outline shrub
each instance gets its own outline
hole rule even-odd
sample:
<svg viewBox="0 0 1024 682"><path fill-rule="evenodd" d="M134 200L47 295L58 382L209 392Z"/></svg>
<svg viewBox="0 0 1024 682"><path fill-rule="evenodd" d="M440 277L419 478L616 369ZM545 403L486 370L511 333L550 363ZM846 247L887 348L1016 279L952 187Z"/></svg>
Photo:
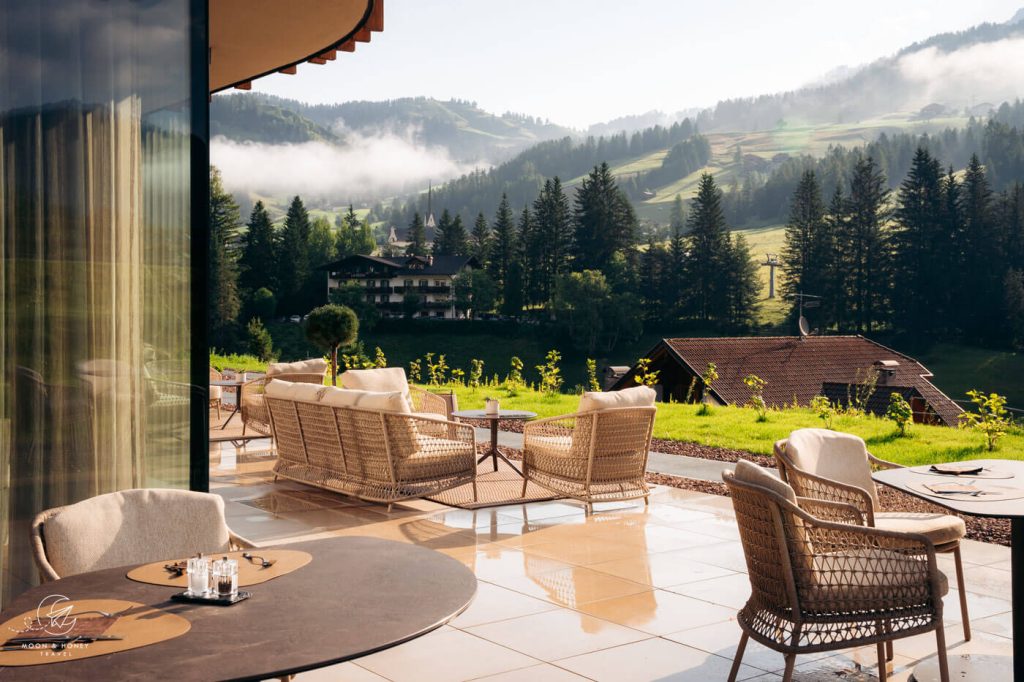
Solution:
<svg viewBox="0 0 1024 682"><path fill-rule="evenodd" d="M313 343L325 350L330 351L331 363L332 385L336 385L337 373L337 353L339 346L346 346L351 344L357 339L359 322L357 316L351 308L333 304L328 304L314 309L310 313L306 322L305 330L307 338Z"/></svg>
<svg viewBox="0 0 1024 682"><path fill-rule="evenodd" d="M561 355L555 350L550 350L546 355L544 364L536 366L541 378L539 389L544 393L550 396L558 393L562 385L563 381L558 364L561 359Z"/></svg>
<svg viewBox="0 0 1024 682"><path fill-rule="evenodd" d="M638 384L645 386L652 387L656 385L660 374L660 369L652 372L650 369L651 359L645 357L639 359L636 364L635 378Z"/></svg>
<svg viewBox="0 0 1024 682"><path fill-rule="evenodd" d="M460 368L452 368L450 374L450 378L451 382L456 384L463 385L465 377L465 371Z"/></svg>
<svg viewBox="0 0 1024 682"><path fill-rule="evenodd" d="M891 395L885 416L896 424L899 436L902 437L906 435L906 428L911 421L913 415L911 405L901 394L894 392Z"/></svg>
<svg viewBox="0 0 1024 682"><path fill-rule="evenodd" d="M697 416L709 416L712 412L709 400L711 399L713 382L719 378L715 362L709 362L704 372L700 377L704 387L701 405L697 412Z"/></svg>
<svg viewBox="0 0 1024 682"><path fill-rule="evenodd" d="M249 312L252 317L263 319L271 319L276 312L277 302L275 295L271 290L265 287L261 287L254 291L249 302Z"/></svg>
<svg viewBox="0 0 1024 682"><path fill-rule="evenodd" d="M757 414L757 422L763 422L767 421L767 405L763 397L763 391L767 382L754 374L751 374L744 378L744 383L752 392L747 404L755 410Z"/></svg>
<svg viewBox="0 0 1024 682"><path fill-rule="evenodd" d="M484 369L484 362L479 359L471 359L471 367L469 375L469 386L473 388L478 388L480 387Z"/></svg>
<svg viewBox="0 0 1024 682"><path fill-rule="evenodd" d="M270 362L273 358L273 354L272 339L270 334L259 317L254 317L249 322L247 326L247 346L249 353L264 362Z"/></svg>
<svg viewBox="0 0 1024 682"><path fill-rule="evenodd" d="M447 382L448 368L445 354L439 355L435 363L433 360L434 353L426 353L425 359L428 377L430 385L439 386Z"/></svg>
<svg viewBox="0 0 1024 682"><path fill-rule="evenodd" d="M596 360L589 358L586 361L587 385L588 386L587 390L596 392L601 390L601 386L597 378L597 367Z"/></svg>
<svg viewBox="0 0 1024 682"><path fill-rule="evenodd" d="M345 369L372 369L376 367L374 361L366 354L363 342L358 342L355 347L353 352L349 354L342 354L341 359Z"/></svg>
<svg viewBox="0 0 1024 682"><path fill-rule="evenodd" d="M826 396L818 395L813 398L810 402L810 407L823 422L826 429L832 429L832 424L835 413L835 409L833 405Z"/></svg>
<svg viewBox="0 0 1024 682"><path fill-rule="evenodd" d="M375 354L374 363L375 367L380 368L387 368L387 359L383 351L380 347L375 347Z"/></svg>
<svg viewBox="0 0 1024 682"><path fill-rule="evenodd" d="M409 381L413 383L420 383L422 380L422 368L420 360L416 359L409 363Z"/></svg>
<svg viewBox="0 0 1024 682"><path fill-rule="evenodd" d="M993 451L998 440L1004 435L1011 424L1005 407L1006 397L994 393L986 394L977 390L971 390L966 393L977 407L977 412L970 413L966 412L959 416L961 428L971 428L982 432L985 436L988 450Z"/></svg>
<svg viewBox="0 0 1024 682"><path fill-rule="evenodd" d="M510 361L510 370L504 382L504 389L509 397L515 396L525 385L522 374L522 371L524 366L522 361L518 356L513 356Z"/></svg>

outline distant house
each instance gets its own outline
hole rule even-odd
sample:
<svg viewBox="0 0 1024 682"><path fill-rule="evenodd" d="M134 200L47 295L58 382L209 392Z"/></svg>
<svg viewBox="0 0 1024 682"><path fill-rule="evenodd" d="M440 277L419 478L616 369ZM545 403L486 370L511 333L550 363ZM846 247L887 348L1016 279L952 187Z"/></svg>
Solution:
<svg viewBox="0 0 1024 682"><path fill-rule="evenodd" d="M356 255L322 266L328 272L328 294L344 284L357 284L365 289L367 300L376 304L384 317L401 317L406 315L406 296L415 295L419 297L419 309L415 316L454 320L459 314L455 308L453 294L453 279L457 274L480 267L472 257L452 256L417 256L385 257Z"/></svg>
<svg viewBox="0 0 1024 682"><path fill-rule="evenodd" d="M651 359L651 371L658 371L662 399L682 402L707 400L722 404L743 404L750 398L750 390L742 381L747 375L754 374L765 380L764 398L769 405L808 404L816 395L825 395L840 405L857 398L865 381L877 374L877 386L864 408L882 414L892 392L900 392L913 406L916 420L955 425L962 410L930 381L932 373L914 359L861 336L809 336L804 337L677 338L661 340L646 356ZM700 376L713 361L719 376L708 396L704 396ZM611 386L612 390L636 385L634 366Z"/></svg>

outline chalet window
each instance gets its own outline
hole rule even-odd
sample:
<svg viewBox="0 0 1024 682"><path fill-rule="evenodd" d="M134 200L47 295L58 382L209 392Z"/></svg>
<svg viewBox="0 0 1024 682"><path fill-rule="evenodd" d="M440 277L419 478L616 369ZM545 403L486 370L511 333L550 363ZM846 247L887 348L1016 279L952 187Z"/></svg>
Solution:
<svg viewBox="0 0 1024 682"><path fill-rule="evenodd" d="M446 286L446 282L443 280L435 280L434 282L434 286L437 287L442 287Z"/></svg>
<svg viewBox="0 0 1024 682"><path fill-rule="evenodd" d="M406 288L410 288L414 286L414 283L412 279L408 279L404 280L403 284Z"/></svg>
<svg viewBox="0 0 1024 682"><path fill-rule="evenodd" d="M427 288L429 284L428 280L423 279L419 281L419 286L422 288Z"/></svg>

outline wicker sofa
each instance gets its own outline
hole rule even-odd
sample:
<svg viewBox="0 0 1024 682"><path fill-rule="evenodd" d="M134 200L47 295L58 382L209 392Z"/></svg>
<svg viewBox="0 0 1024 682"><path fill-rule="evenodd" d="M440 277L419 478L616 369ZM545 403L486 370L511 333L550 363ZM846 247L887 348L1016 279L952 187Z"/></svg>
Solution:
<svg viewBox="0 0 1024 682"><path fill-rule="evenodd" d="M476 449L473 429L469 426L446 420L443 415L412 412L408 401L400 391L380 392L318 386L275 379L267 383L264 395L278 457L274 470L275 475L371 501L391 503L400 500L426 496L471 483L476 497Z"/></svg>
<svg viewBox="0 0 1024 682"><path fill-rule="evenodd" d="M583 393L576 413L525 423L524 431L523 474L523 497L530 481L554 492L583 501L591 512L593 502L644 498L646 503L649 490L645 481L645 473L656 411L654 390L641 386L618 391Z"/></svg>
<svg viewBox="0 0 1024 682"><path fill-rule="evenodd" d="M264 398L265 385L275 378L294 383L296 382L323 385L329 367L327 362L319 358L289 363L271 363L268 367L266 375L247 382L243 385L240 393L241 403L241 416L243 424L243 436L248 428L266 435L271 435L270 417Z"/></svg>

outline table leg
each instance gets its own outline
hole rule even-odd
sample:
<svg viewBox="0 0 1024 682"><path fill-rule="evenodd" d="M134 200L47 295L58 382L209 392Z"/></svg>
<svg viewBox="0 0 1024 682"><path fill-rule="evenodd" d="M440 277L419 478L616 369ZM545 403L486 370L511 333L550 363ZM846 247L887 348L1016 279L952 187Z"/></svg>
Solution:
<svg viewBox="0 0 1024 682"><path fill-rule="evenodd" d="M489 451L480 457L477 462L479 464L484 462L490 457L492 461L494 471L498 472L498 461L499 457L503 461L514 471L521 476L524 474L504 455L500 451L498 445L498 427L499 421L496 419L490 419L490 447Z"/></svg>
<svg viewBox="0 0 1024 682"><path fill-rule="evenodd" d="M1013 662L1014 678L1015 682L1024 682L1024 517L1019 516L1011 518L1011 568L1013 644L1014 661Z"/></svg>
<svg viewBox="0 0 1024 682"><path fill-rule="evenodd" d="M240 412L242 401L242 395L244 384L237 385L236 396L236 403L235 408L222 425L221 430L225 429L234 416Z"/></svg>

